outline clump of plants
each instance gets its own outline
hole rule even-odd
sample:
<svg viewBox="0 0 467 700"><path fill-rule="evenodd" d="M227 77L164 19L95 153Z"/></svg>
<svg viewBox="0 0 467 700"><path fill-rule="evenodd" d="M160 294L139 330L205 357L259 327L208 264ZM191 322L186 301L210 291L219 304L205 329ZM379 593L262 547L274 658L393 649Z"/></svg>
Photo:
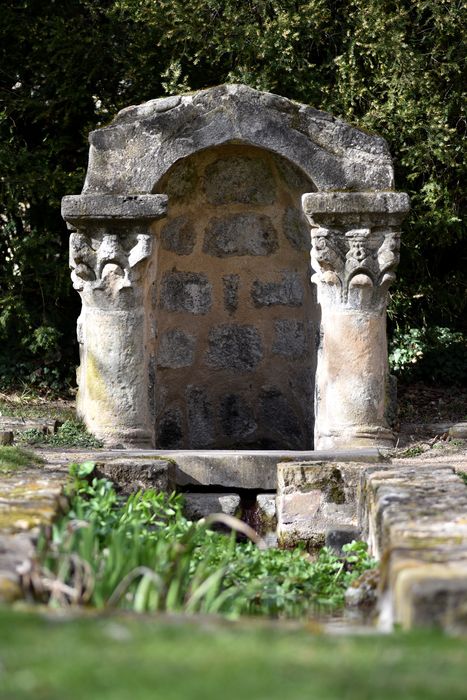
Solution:
<svg viewBox="0 0 467 700"><path fill-rule="evenodd" d="M392 371L407 381L420 380L437 381L449 384L465 384L467 380L467 366L465 359L467 348L467 336L459 331L454 331L444 327L433 326L433 327L410 328L403 330L396 330L390 343L389 362Z"/></svg>
<svg viewBox="0 0 467 700"><path fill-rule="evenodd" d="M53 434L47 433L37 428L33 428L22 431L17 438L18 441L29 445L47 445L57 447L69 447L98 448L102 447L102 442L89 433L81 422L76 420L68 419Z"/></svg>
<svg viewBox="0 0 467 700"><path fill-rule="evenodd" d="M287 551L261 548L251 541L237 542L235 531L228 535L212 530L204 519L193 523L183 516L183 497L149 490L133 494L127 499L121 499L110 481L93 476L94 463L71 466L70 511L42 535L39 544L39 562L23 584L36 598L53 606L88 605L99 608L116 607L142 612L164 611L217 613L229 616L254 615L297 617L319 609L331 610L343 605L345 589L364 571L376 565L369 557L365 543L355 542L345 546L342 559L325 547L313 563L302 549Z"/></svg>

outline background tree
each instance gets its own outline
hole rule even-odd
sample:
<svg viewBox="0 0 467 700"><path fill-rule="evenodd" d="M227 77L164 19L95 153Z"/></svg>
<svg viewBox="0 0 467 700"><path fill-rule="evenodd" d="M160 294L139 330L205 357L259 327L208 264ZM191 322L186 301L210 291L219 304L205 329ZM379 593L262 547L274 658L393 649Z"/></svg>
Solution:
<svg viewBox="0 0 467 700"><path fill-rule="evenodd" d="M391 299L390 316L397 346L405 343L407 364L420 349L413 341L413 328L428 345L441 336L436 327L449 327L439 342L445 346L455 339L461 352L465 352L465 340L450 331L467 331L466 235L461 220L465 174L465 91L463 80L466 3L449 0L107 0L4 0L0 42L0 217L0 373L3 385L20 379L57 388L70 379L75 359L74 324L80 302L69 283L67 260L67 234L59 213L61 196L81 190L86 165L88 132L109 120L122 107L159 96L227 82L241 82L314 105L361 127L376 131L387 139L395 161L397 188L410 193L414 209L405 224L399 281ZM458 380L466 370L461 355L452 375Z"/></svg>

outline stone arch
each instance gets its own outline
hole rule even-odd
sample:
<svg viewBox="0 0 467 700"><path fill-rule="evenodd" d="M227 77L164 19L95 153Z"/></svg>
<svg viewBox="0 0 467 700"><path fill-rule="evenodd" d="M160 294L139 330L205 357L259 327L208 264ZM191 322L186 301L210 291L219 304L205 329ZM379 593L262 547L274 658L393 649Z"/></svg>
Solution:
<svg viewBox="0 0 467 700"><path fill-rule="evenodd" d="M308 182L301 204L309 226L312 261L320 316L316 376L315 405L305 421L310 432L314 416L316 448L393 444L394 437L387 405L389 393L385 324L387 290L394 277L399 255L400 225L410 206L407 195L393 191L393 164L385 141L314 108L242 85L224 85L190 94L158 99L122 110L111 124L90 134L89 164L82 194L62 199L62 213L70 229L70 262L73 284L84 302L78 326L81 361L77 409L89 428L109 444L154 445L154 415L156 408L158 335L157 318L148 319L161 300L157 267L159 242L164 236L183 241L182 233L162 228L173 225L171 207L177 206L176 197L163 192L171 173L190 159L203 159L218 148L259 150L267 159L285 158L290 170ZM261 217L271 213L252 211L255 227L242 225L236 239L230 223L226 234L211 236L210 243L217 238L217 259L229 258L224 247L240 240L253 259L264 260L269 244ZM258 280L257 289L280 292L280 279ZM272 386L264 393L277 400L284 387ZM229 217L240 213L234 209L254 203L230 202ZM193 390L193 400L203 413L198 383ZM171 335L169 345L177 345L177 335ZM287 414L286 404L276 409ZM280 234L285 245L284 222ZM274 365L266 362L274 377ZM269 266L257 265L261 273ZM247 306L253 299L251 286ZM310 308L317 308L310 295ZM255 337L251 329L242 333ZM239 191L245 185L238 179Z"/></svg>
<svg viewBox="0 0 467 700"><path fill-rule="evenodd" d="M89 164L83 193L152 193L156 184L175 163L202 150L229 143L236 143L265 149L284 157L300 169L319 191L363 191L393 188L393 168L386 142L381 138L350 126L326 113L273 94L260 92L243 85L223 85L194 93L158 99L122 110L110 125L91 133Z"/></svg>

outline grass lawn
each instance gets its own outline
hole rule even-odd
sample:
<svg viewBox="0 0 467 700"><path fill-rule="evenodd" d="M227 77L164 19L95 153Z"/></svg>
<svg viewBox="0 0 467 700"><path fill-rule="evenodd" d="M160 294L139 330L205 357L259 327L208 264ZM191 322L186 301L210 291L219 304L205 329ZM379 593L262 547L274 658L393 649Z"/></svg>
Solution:
<svg viewBox="0 0 467 700"><path fill-rule="evenodd" d="M465 639L448 638L434 633L396 634L389 636L327 636L255 623L220 623L207 619L189 622L184 619L143 618L107 617L66 621L0 608L0 700L111 700L319 700L465 700L467 696L467 644Z"/></svg>
<svg viewBox="0 0 467 700"><path fill-rule="evenodd" d="M10 472L24 467L33 466L43 463L42 459L32 451L17 447L11 446L0 446L0 474Z"/></svg>

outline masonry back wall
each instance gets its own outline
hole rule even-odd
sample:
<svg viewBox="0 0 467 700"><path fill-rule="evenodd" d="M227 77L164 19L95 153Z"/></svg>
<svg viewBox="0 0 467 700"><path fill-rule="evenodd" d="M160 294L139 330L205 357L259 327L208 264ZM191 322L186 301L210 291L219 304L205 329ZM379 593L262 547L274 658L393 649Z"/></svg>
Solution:
<svg viewBox="0 0 467 700"><path fill-rule="evenodd" d="M158 245L149 267L145 306L150 312L150 398L158 448L247 448L312 449L313 436L313 399L316 351L317 308L310 279L310 235L299 205L302 193L315 190L313 184L284 159L261 149L231 145L209 149L177 163L157 185L155 191L169 194L169 217L154 224Z"/></svg>

